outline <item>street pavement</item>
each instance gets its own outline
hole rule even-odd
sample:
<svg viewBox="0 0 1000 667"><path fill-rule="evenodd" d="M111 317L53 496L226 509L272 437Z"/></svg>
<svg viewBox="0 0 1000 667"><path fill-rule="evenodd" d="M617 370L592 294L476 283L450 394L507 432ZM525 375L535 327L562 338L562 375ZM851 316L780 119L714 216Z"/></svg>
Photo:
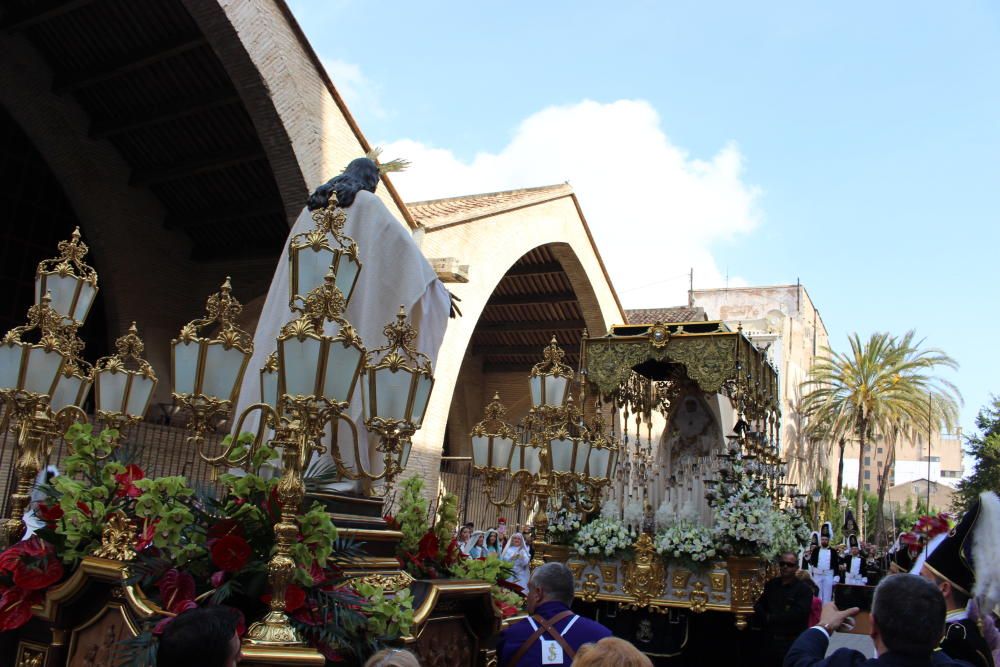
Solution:
<svg viewBox="0 0 1000 667"><path fill-rule="evenodd" d="M827 653L827 657L833 652L840 648L850 648L859 651L868 657L874 656L874 646L870 637L866 635L856 634L852 634L837 632L831 638Z"/></svg>

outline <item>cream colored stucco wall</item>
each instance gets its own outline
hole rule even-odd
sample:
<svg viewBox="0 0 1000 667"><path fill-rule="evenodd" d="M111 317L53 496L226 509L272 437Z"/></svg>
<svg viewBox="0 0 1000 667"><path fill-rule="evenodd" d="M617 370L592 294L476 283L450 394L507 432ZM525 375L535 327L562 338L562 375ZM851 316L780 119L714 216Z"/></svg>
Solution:
<svg viewBox="0 0 1000 667"><path fill-rule="evenodd" d="M721 319L734 328L741 325L747 335L759 345L771 343L769 356L778 369L782 407L782 426L781 433L782 451L789 464L789 481L809 490L830 473L830 459L827 444L811 445L801 435L806 422L798 409L802 393L802 386L817 355L829 346L829 339L823 320L805 288L800 285L777 286L698 290L692 291L693 305L703 307L709 320Z"/></svg>
<svg viewBox="0 0 1000 667"><path fill-rule="evenodd" d="M465 438L472 425L481 418L482 409L496 390L500 390L505 403L515 411L514 420L527 409L527 374L501 374L484 376L476 359L466 360L466 352L476 325L490 296L505 273L523 255L536 247L548 245L563 266L578 297L589 331L603 333L613 324L625 321L610 285L605 279L598 257L591 244L571 195L467 223L427 232L420 246L426 257L454 257L469 267L469 283L449 283L448 288L461 299L462 317L449 322L435 370L436 382L421 431L416 434L407 475L418 474L428 481L427 488L436 489L443 442L453 404L458 403L451 438ZM456 389L462 392L462 401L454 401Z"/></svg>

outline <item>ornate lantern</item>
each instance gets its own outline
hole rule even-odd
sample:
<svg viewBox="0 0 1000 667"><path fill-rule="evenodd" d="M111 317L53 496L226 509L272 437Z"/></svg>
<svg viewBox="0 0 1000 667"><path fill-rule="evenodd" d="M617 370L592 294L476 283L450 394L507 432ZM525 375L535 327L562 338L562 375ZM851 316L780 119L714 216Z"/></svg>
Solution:
<svg viewBox="0 0 1000 667"><path fill-rule="evenodd" d="M532 405L536 408L561 408L566 401L574 374L571 368L562 362L566 354L558 345L554 335L549 344L543 351L543 361L535 365L530 372L529 383Z"/></svg>
<svg viewBox="0 0 1000 667"><path fill-rule="evenodd" d="M570 396L566 404L566 419L557 425L545 435L548 446L549 462L552 472L559 478L571 478L578 481L586 477L590 453L592 446L590 433L584 424L580 414Z"/></svg>
<svg viewBox="0 0 1000 667"><path fill-rule="evenodd" d="M480 470L491 469L501 472L509 472L511 468L511 462L516 434L512 426L502 419L508 412L500 401L500 395L496 393L491 403L486 407L484 419L476 424L472 431L471 436L473 463L474 467Z"/></svg>
<svg viewBox="0 0 1000 667"><path fill-rule="evenodd" d="M291 307L304 302L308 294L324 284L324 277L331 272L335 275L335 285L343 296L345 304L349 302L361 269L357 245L354 240L342 234L347 214L337 206L336 194L332 193L329 207L314 212L312 216L316 225L314 229L294 236L289 243L289 286Z"/></svg>
<svg viewBox="0 0 1000 667"><path fill-rule="evenodd" d="M207 430L209 420L225 415L237 399L243 375L252 353L252 337L233 323L242 310L242 306L231 294L231 284L228 276L218 292L207 299L206 318L193 320L182 328L179 337L171 342L173 398L182 407L192 412L192 429L199 434ZM218 327L213 338L202 337L198 334L214 326Z"/></svg>
<svg viewBox="0 0 1000 667"><path fill-rule="evenodd" d="M588 479L592 482L599 485L608 484L614 476L617 467L618 449L607 437L604 433L604 419L602 414L598 413L590 429L591 437L591 445L587 473Z"/></svg>
<svg viewBox="0 0 1000 667"><path fill-rule="evenodd" d="M88 251L88 247L82 242L78 226L69 241L61 241L57 246L61 257L42 261L37 268L35 282L35 301L38 305L46 293L51 294L51 307L63 318L77 325L82 325L86 318L98 292L97 275L93 268L84 263L83 259Z"/></svg>
<svg viewBox="0 0 1000 667"><path fill-rule="evenodd" d="M395 323L388 323L384 329L388 344L369 352L362 380L362 399L364 423L368 430L379 435L380 439L377 449L383 453L385 469L379 477L384 477L388 485L406 467L412 445L411 437L421 426L434 382L430 358L413 348L418 333L406 320L405 308L401 306Z"/></svg>
<svg viewBox="0 0 1000 667"><path fill-rule="evenodd" d="M67 358L60 349L57 333L62 316L50 307L51 297L47 292L38 304L31 306L28 311L28 324L9 330L0 343L0 391L12 395L17 392L27 394L37 399L42 397L46 400L54 394ZM22 335L34 330L41 332L39 342L33 344L21 340Z"/></svg>
<svg viewBox="0 0 1000 667"><path fill-rule="evenodd" d="M264 366L260 369L260 398L261 402L270 406L275 409L278 404L278 366L277 353L273 352L266 358Z"/></svg>
<svg viewBox="0 0 1000 667"><path fill-rule="evenodd" d="M158 381L151 366L142 356L144 344L137 334L136 322L132 322L127 334L116 340L116 354L98 359L94 369L96 409L98 417L112 428L121 429L142 419L147 410Z"/></svg>
<svg viewBox="0 0 1000 667"><path fill-rule="evenodd" d="M321 285L308 294L302 308L302 315L284 326L277 339L277 396L322 399L342 409L349 401L363 366L366 354L365 349L353 328L342 316L346 303L343 294L336 285L337 276L330 267ZM334 322L339 327L335 336L329 336L324 333L324 321Z"/></svg>
<svg viewBox="0 0 1000 667"><path fill-rule="evenodd" d="M434 382L430 359L412 347L418 333L407 323L405 309L401 306L395 323L388 324L384 330L389 343L370 352L362 387L365 424L368 428L379 433L401 430L411 434L421 426Z"/></svg>

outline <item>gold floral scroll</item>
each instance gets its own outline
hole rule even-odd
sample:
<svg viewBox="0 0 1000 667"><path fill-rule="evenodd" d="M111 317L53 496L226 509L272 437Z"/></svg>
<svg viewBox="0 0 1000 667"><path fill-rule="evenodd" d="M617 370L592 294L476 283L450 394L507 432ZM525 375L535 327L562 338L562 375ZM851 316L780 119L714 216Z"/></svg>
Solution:
<svg viewBox="0 0 1000 667"><path fill-rule="evenodd" d="M670 362L684 365L688 377L697 383L700 389L707 393L719 393L725 383L736 375L737 350L740 335L735 333L721 333L710 335L672 335L664 346L657 347L647 338L621 340L595 339L587 345L587 379L596 385L602 395L608 395L627 379L634 366L649 360Z"/></svg>

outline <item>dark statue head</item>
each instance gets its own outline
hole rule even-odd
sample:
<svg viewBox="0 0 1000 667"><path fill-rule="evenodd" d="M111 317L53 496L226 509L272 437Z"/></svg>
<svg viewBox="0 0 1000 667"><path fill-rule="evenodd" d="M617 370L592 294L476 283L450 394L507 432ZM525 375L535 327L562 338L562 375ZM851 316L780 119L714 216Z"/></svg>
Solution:
<svg viewBox="0 0 1000 667"><path fill-rule="evenodd" d="M342 173L317 188L308 199L307 206L310 211L324 208L328 205L331 193L336 192L339 205L344 208L351 206L357 193L362 190L374 193L379 181L379 169L377 163L366 157L354 159Z"/></svg>

